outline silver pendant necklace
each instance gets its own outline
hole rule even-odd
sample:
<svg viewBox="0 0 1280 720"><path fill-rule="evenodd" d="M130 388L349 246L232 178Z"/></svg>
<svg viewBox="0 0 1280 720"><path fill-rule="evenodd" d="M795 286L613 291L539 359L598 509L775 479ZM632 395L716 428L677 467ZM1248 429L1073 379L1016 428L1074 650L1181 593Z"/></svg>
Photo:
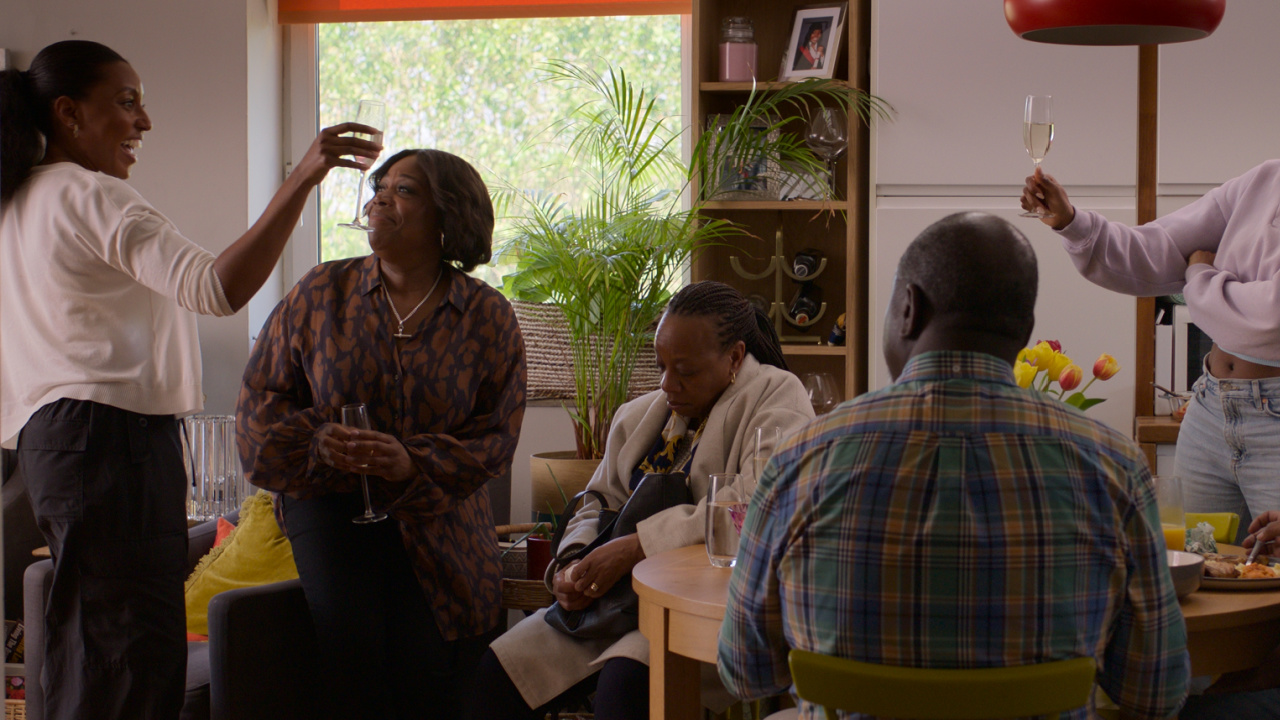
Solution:
<svg viewBox="0 0 1280 720"><path fill-rule="evenodd" d="M412 334L405 334L404 329L405 323L412 318L431 296L439 284L443 276L444 269L442 265L434 283L422 299L407 315L402 318L391 299L384 280L381 286L385 296L396 319L398 325L397 330L393 337L399 339L407 339L412 337Z"/></svg>

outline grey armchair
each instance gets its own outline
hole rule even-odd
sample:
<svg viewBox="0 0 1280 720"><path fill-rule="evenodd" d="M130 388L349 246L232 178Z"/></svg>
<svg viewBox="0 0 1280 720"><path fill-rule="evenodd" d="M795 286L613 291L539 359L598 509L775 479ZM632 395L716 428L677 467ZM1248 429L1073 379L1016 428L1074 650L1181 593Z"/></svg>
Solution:
<svg viewBox="0 0 1280 720"><path fill-rule="evenodd" d="M317 717L320 713L315 702L317 685L338 680L321 677L317 662L318 646L300 582L296 580L219 593L209 602L209 642L189 642L186 693L181 717L185 720L285 720ZM52 562L47 560L31 564L24 577L24 610L26 631L27 697L26 711L28 720L43 720L43 694L39 670L43 663L44 608L52 578ZM215 520L192 527L189 533L188 564L191 569L212 546L216 530ZM238 512L228 516L233 522Z"/></svg>

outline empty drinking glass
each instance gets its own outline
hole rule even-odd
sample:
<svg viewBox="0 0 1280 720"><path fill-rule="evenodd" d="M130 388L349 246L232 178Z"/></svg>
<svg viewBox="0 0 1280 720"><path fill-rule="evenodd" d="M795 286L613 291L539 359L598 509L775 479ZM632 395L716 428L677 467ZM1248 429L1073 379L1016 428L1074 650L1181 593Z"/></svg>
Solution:
<svg viewBox="0 0 1280 720"><path fill-rule="evenodd" d="M711 474L706 517L706 547L710 563L714 567L730 568L735 564L740 533L750 497L743 486L742 475L735 473Z"/></svg>

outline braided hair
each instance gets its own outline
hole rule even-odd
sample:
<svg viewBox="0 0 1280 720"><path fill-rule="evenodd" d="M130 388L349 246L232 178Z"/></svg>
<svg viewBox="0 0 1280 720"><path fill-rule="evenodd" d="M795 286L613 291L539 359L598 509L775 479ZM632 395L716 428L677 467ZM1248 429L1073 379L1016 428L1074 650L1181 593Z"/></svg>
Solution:
<svg viewBox="0 0 1280 720"><path fill-rule="evenodd" d="M743 341L746 348L760 363L788 370L777 333L766 314L751 304L741 292L723 283L712 281L703 281L688 285L673 296L666 309L667 314L688 317L706 317L714 319L721 348L727 348L737 341Z"/></svg>
<svg viewBox="0 0 1280 720"><path fill-rule="evenodd" d="M43 158L46 142L53 132L53 102L63 95L78 100L84 99L103 77L106 65L126 61L118 53L99 43L81 40L68 40L51 44L39 52L26 72L11 69L0 71L0 169L0 201L9 199L27 178L35 165Z"/></svg>

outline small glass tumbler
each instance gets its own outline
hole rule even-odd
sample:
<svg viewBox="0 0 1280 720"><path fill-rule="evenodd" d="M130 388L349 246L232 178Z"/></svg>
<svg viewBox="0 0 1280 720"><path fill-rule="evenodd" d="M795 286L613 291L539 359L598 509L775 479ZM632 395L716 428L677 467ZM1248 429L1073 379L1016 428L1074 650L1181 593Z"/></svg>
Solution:
<svg viewBox="0 0 1280 720"><path fill-rule="evenodd" d="M707 499L706 532L706 547L710 564L715 567L730 568L735 564L741 527L746 514L750 496L744 492L742 477L739 473L710 474L710 484Z"/></svg>
<svg viewBox="0 0 1280 720"><path fill-rule="evenodd" d="M1180 478L1175 475L1164 475L1153 478L1162 531L1169 550L1186 551L1186 524Z"/></svg>

